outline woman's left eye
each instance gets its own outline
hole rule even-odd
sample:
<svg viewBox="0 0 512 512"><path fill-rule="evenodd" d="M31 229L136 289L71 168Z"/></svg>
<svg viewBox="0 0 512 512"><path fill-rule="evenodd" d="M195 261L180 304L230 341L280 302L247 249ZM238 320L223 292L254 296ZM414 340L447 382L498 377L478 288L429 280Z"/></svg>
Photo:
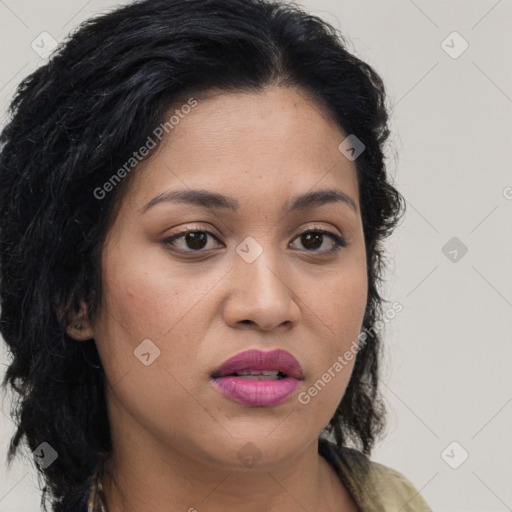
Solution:
<svg viewBox="0 0 512 512"><path fill-rule="evenodd" d="M315 252L323 245L324 239L326 236L330 238L333 244L332 248L325 251L320 251L323 253L331 253L339 250L347 246L346 240L343 238L329 231L325 230L320 230L316 229L306 231L299 234L297 238L300 238L302 243L306 247L312 248Z"/></svg>
<svg viewBox="0 0 512 512"><path fill-rule="evenodd" d="M331 253L347 246L345 239L327 230L322 230L316 229L302 232L295 238L300 240L303 246L310 252ZM209 231L201 230L189 230L174 235L164 240L164 243L175 248L180 252L191 253L205 252L205 247L208 242L208 237L211 237L218 242L218 238ZM332 248L325 250L319 250L325 242L325 237L329 237L332 243ZM182 241L182 247L176 247L176 241ZM186 249L183 248L183 244L185 244Z"/></svg>

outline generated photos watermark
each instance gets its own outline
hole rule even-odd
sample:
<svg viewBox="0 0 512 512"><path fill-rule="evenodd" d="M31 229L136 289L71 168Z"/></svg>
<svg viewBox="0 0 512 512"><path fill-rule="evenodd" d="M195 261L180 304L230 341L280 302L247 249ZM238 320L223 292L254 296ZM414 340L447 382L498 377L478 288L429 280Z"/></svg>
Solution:
<svg viewBox="0 0 512 512"><path fill-rule="evenodd" d="M357 353L366 343L369 335L374 337L378 331L381 331L387 323L395 317L397 313L402 312L403 306L400 302L394 302L391 308L386 311L382 320L377 320L370 329L364 328L359 334L357 340L353 341L349 349L342 354L338 356L336 360L316 382L305 391L299 393L298 400L301 404L306 405L311 401L311 398L317 396L319 392L323 390L328 383L334 378L356 357Z"/></svg>
<svg viewBox="0 0 512 512"><path fill-rule="evenodd" d="M165 122L161 124L153 130L152 135L148 136L145 144L138 149L138 151L134 151L132 155L101 187L95 188L93 192L96 199L101 200L106 197L107 193L112 191L130 171L138 165L157 145L155 139L162 140L164 133L168 133L176 127L192 110L198 103L197 99L192 97L184 104L180 108L175 110L173 115Z"/></svg>

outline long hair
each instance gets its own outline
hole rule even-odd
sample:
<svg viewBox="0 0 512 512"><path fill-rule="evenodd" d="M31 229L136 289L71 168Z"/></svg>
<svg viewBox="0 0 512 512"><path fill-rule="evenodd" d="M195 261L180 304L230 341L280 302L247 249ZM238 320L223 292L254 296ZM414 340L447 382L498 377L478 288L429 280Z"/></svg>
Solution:
<svg viewBox="0 0 512 512"><path fill-rule="evenodd" d="M33 451L46 442L59 454L57 460L46 468L37 463L38 474L44 481L42 504L46 511L46 494L50 494L55 510L69 505L88 489L113 453L105 397L105 375L93 340L79 344L66 333L67 322L84 300L93 319L102 300L101 255L104 239L119 206L125 188L136 168L110 193L100 200L95 193L164 120L168 107L187 95L216 88L225 91L259 91L270 85L297 87L307 91L332 114L346 134L355 134L366 148L355 161L368 268L368 297L362 328L373 333L358 351L348 388L324 432L334 437L339 448L351 444L368 455L385 426L385 408L378 389L380 336L373 326L382 313L383 299L377 290L385 266L382 240L392 232L405 208L405 201L389 180L384 160L384 146L389 134L385 88L379 75L367 64L349 52L344 37L330 25L293 4L261 0L141 0L85 21L57 50L48 61L20 83L10 106L8 123L0 136L0 329L12 357L2 386L11 386L17 398L10 411L18 427L9 445L8 460L10 465L23 440Z"/></svg>

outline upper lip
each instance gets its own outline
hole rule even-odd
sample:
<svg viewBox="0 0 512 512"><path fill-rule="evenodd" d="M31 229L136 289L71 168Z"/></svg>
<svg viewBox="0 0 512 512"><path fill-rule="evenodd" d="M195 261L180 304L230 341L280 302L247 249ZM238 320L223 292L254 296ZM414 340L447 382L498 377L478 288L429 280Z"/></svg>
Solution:
<svg viewBox="0 0 512 512"><path fill-rule="evenodd" d="M255 371L262 370L277 370L290 377L303 380L303 371L301 366L295 357L288 352L280 349L276 349L269 351L264 351L253 349L236 354L224 362L218 369L213 372L211 376L215 378L227 376L245 370Z"/></svg>

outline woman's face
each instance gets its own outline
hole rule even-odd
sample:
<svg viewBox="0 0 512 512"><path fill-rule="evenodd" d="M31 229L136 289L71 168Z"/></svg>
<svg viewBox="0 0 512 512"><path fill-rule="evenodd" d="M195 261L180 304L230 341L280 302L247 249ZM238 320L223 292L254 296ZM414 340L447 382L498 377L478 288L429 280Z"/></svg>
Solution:
<svg viewBox="0 0 512 512"><path fill-rule="evenodd" d="M93 325L94 336L106 374L109 415L114 440L129 437L162 455L178 452L214 466L239 469L248 456L264 469L286 461L294 452L315 441L334 413L348 384L354 361L343 357L358 339L367 299L367 270L355 164L337 149L347 136L319 105L302 92L288 88L270 88L261 93L222 93L198 100L197 107L182 109L180 118L148 160L136 167L117 217L107 237L102 257L104 303ZM241 401L222 394L212 376L225 360L250 348L266 352L279 348L294 356L302 368L303 380L293 381L291 395L275 403L257 386L269 386L277 394L282 387L276 380L230 380L247 391ZM157 195L196 190L225 196L234 209L211 202L160 201L146 207ZM303 201L299 208L289 209L297 197L327 189L340 191L349 201L319 200ZM336 250L336 237L343 238L347 245ZM178 233L193 232L171 240Z"/></svg>

